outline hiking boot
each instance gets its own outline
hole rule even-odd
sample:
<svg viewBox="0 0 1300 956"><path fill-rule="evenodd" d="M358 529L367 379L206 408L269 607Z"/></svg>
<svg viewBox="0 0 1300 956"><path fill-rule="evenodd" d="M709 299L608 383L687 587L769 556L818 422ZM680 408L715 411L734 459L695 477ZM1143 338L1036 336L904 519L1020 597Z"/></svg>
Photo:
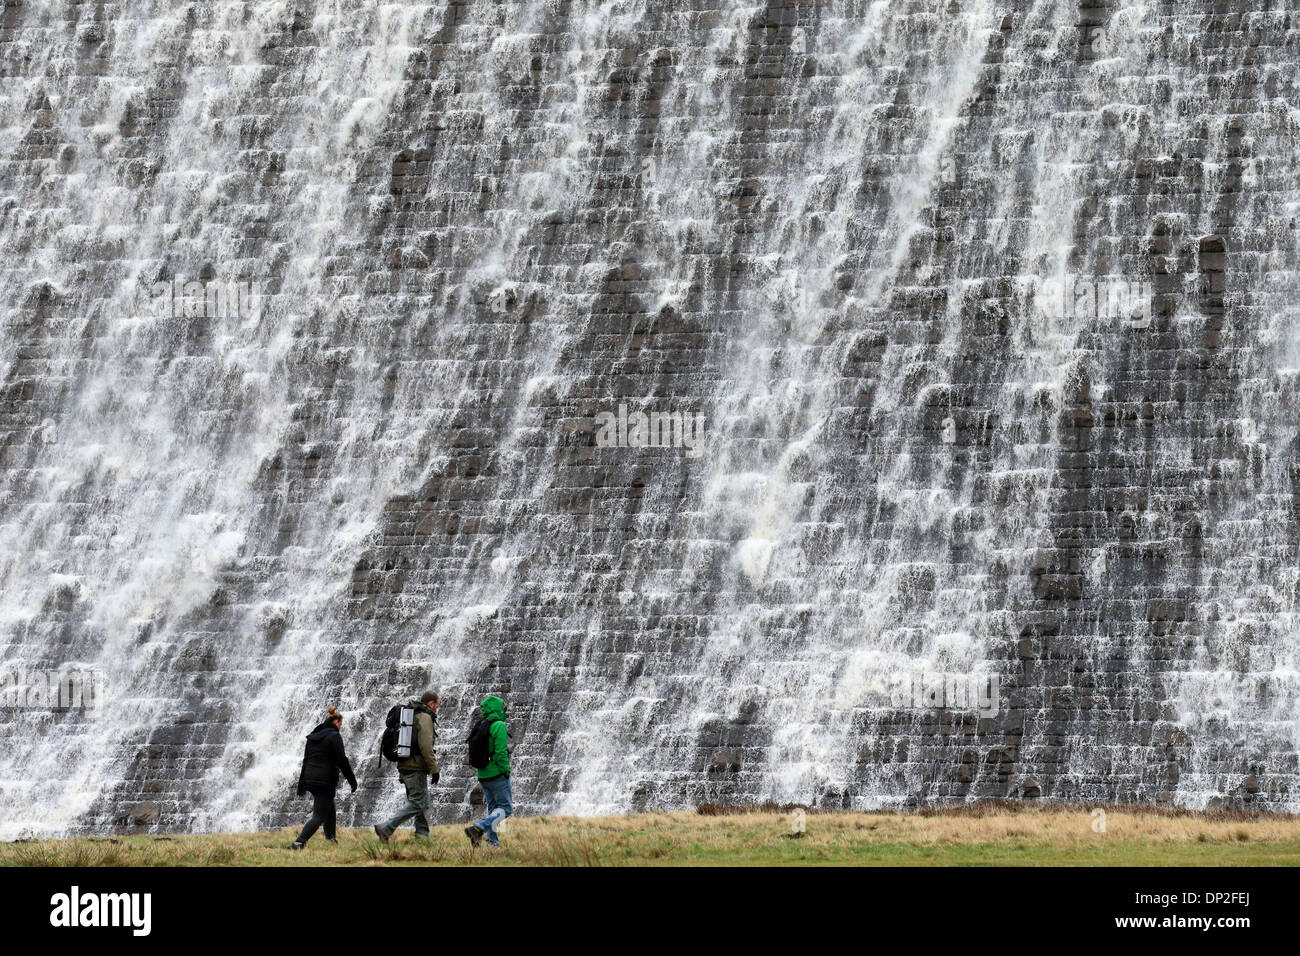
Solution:
<svg viewBox="0 0 1300 956"><path fill-rule="evenodd" d="M483 838L483 832L475 826L472 825L465 828L464 832L471 842L472 847L477 848Z"/></svg>
<svg viewBox="0 0 1300 956"><path fill-rule="evenodd" d="M374 825L373 830L378 837L381 843L387 844L389 841L389 835L385 834L380 825Z"/></svg>
<svg viewBox="0 0 1300 956"><path fill-rule="evenodd" d="M295 841L289 845L288 849L292 851L300 851L304 848L305 844L299 841Z"/></svg>
<svg viewBox="0 0 1300 956"><path fill-rule="evenodd" d="M338 844L338 838L325 838L328 843L336 845Z"/></svg>

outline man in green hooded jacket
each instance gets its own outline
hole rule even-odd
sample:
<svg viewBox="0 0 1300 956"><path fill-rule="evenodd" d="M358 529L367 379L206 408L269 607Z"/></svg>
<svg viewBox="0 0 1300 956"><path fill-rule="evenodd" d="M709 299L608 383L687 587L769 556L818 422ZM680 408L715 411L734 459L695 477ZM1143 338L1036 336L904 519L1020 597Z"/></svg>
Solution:
<svg viewBox="0 0 1300 956"><path fill-rule="evenodd" d="M504 700L495 696L487 696L480 706L483 719L488 722L488 763L476 773L486 802L487 813L483 819L464 830L475 848L485 835L489 846L500 846L496 826L512 813L507 727Z"/></svg>

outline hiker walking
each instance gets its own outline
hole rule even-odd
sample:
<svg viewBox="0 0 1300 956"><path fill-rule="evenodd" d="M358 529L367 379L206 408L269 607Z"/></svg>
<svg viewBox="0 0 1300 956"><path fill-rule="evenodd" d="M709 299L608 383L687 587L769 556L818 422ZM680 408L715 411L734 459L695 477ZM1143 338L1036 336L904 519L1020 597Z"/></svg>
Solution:
<svg viewBox="0 0 1300 956"><path fill-rule="evenodd" d="M335 796L340 770L354 793L357 788L356 779L346 754L341 734L342 716L331 704L324 721L307 735L303 761L297 788L297 795L311 793L313 798L312 814L289 849L300 850L323 824L325 840L337 844Z"/></svg>
<svg viewBox="0 0 1300 956"><path fill-rule="evenodd" d="M429 802L428 782L430 777L435 785L441 777L434 752L436 736L436 712L440 702L437 694L429 689L417 701L414 697L407 705L415 710L410 755L403 757L397 761L399 777L405 789L407 800L401 810L385 823L374 825L374 832L385 844L400 825L413 817L416 838L428 840L430 835L428 816Z"/></svg>
<svg viewBox="0 0 1300 956"><path fill-rule="evenodd" d="M512 814L508 736L504 700L495 696L487 696L480 706L482 717L474 726L469 737L467 762L477 769L477 776L486 801L487 814L477 823L465 828L465 832L475 848L486 835L488 845L500 846L497 830L498 824Z"/></svg>

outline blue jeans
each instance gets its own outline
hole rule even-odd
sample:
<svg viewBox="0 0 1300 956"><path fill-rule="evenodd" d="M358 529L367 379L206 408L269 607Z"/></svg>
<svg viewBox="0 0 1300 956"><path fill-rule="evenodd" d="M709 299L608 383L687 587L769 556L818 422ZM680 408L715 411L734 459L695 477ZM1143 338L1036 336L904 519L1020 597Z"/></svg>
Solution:
<svg viewBox="0 0 1300 956"><path fill-rule="evenodd" d="M488 814L474 826L484 832L489 845L498 846L499 842L496 825L512 814L512 805L509 779L505 774L492 779L479 781L485 798Z"/></svg>

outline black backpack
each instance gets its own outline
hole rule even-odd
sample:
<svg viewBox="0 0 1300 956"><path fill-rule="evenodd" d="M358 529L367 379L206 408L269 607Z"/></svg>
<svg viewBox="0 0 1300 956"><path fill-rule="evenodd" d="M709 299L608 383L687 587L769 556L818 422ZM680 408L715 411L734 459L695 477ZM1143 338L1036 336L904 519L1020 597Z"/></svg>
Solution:
<svg viewBox="0 0 1300 956"><path fill-rule="evenodd" d="M382 765L383 758L395 763L409 758L414 748L414 724L415 708L408 704L399 704L392 707L387 714L380 742L380 760L377 767Z"/></svg>
<svg viewBox="0 0 1300 956"><path fill-rule="evenodd" d="M482 769L487 766L491 759L490 746L490 726L495 722L486 718L481 718L473 726L467 739L469 763L476 769Z"/></svg>

